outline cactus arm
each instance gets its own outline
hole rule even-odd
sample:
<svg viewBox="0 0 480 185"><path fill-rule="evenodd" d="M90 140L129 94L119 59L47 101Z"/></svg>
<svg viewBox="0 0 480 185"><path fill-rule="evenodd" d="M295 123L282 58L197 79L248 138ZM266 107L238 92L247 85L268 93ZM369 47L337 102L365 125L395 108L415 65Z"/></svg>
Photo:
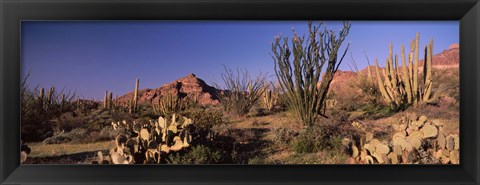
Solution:
<svg viewBox="0 0 480 185"><path fill-rule="evenodd" d="M403 81L405 86L405 90L407 95L407 103L410 104L412 103L412 94L410 81L409 74L407 70L407 66L405 56L405 49L403 44L401 48L402 67L403 77Z"/></svg>
<svg viewBox="0 0 480 185"><path fill-rule="evenodd" d="M389 61L388 59L389 65L389 73L391 86L393 91L395 92L397 90L397 86L396 82L397 82L395 71L396 68L395 68L393 60L392 50L392 43L390 43L389 50Z"/></svg>
<svg viewBox="0 0 480 185"><path fill-rule="evenodd" d="M387 103L391 105L392 103L392 102L385 89L384 83L382 81L381 76L379 70L378 60L377 59L375 60L376 68L375 70L376 72L377 83L380 91L382 95L386 101Z"/></svg>
<svg viewBox="0 0 480 185"><path fill-rule="evenodd" d="M139 82L139 78L137 78L136 81L134 94L133 101L133 110L136 111L137 111L138 101L138 94Z"/></svg>
<svg viewBox="0 0 480 185"><path fill-rule="evenodd" d="M423 101L425 101L425 102L429 100L432 86L431 74L432 72L432 64L433 46L433 39L431 39L429 44L427 48L426 49L426 59L424 63L424 68L425 74L424 72L425 80L425 85L426 85L423 97Z"/></svg>
<svg viewBox="0 0 480 185"><path fill-rule="evenodd" d="M414 69L413 80L413 86L414 104L416 104L418 102L419 98L419 93L418 88L419 90L418 83L418 67L419 47L419 34L417 31L415 41L415 49L414 64L413 71Z"/></svg>

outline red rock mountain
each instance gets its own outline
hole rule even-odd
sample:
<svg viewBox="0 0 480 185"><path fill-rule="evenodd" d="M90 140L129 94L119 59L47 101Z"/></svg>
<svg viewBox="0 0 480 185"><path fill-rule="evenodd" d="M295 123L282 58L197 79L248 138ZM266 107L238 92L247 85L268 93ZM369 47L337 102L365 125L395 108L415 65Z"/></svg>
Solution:
<svg viewBox="0 0 480 185"><path fill-rule="evenodd" d="M198 78L193 74L187 76L155 89L145 89L139 90L139 103L148 103L157 102L159 98L168 94L173 94L181 97L196 98L201 105L214 105L220 103L216 95L217 89L205 83L202 79ZM459 44L452 44L449 48L433 56L433 62L432 64L434 68L454 68L459 66ZM337 89L342 87L348 79L357 77L355 73L351 71L339 71L335 75L331 85L331 89ZM133 98L133 91L118 98L119 102L127 102ZM371 66L372 75L375 75L375 67ZM358 71L367 74L367 68ZM423 66L423 60L420 60L419 66ZM384 61L382 62L378 61L384 65Z"/></svg>
<svg viewBox="0 0 480 185"><path fill-rule="evenodd" d="M459 68L459 44L452 44L448 48L437 54L434 54L432 58L432 68ZM351 71L339 71L335 75L331 85L332 89L337 89L342 87L348 79L356 77L355 73ZM423 66L423 59L419 59L419 72L422 72ZM375 66L370 66L371 73L375 78ZM365 68L361 70L360 69L359 73L367 74L369 69ZM385 66L385 61L379 61L379 65ZM423 55L422 51L418 54ZM398 62L401 64L401 61Z"/></svg>
<svg viewBox="0 0 480 185"><path fill-rule="evenodd" d="M179 79L155 89L143 89L139 90L139 96L138 100L140 104L148 104L153 102L156 103L163 96L170 94L177 95L175 96L197 99L200 105L214 105L219 103L219 101L215 94L216 94L217 90L213 87L205 83L202 79L198 78L193 74L187 76ZM118 102L127 102L133 98L134 93L130 92L118 98Z"/></svg>

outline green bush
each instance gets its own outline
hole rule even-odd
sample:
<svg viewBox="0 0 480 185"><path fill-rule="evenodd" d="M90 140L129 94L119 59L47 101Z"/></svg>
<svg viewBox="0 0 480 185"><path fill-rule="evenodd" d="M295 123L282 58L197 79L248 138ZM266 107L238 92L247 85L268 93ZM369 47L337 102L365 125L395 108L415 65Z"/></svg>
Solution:
<svg viewBox="0 0 480 185"><path fill-rule="evenodd" d="M249 164L259 165L262 164L267 164L267 163L264 158L260 157L256 156L258 157L255 157L249 160L248 163Z"/></svg>
<svg viewBox="0 0 480 185"><path fill-rule="evenodd" d="M310 153L322 151L326 150L329 151L340 151L342 146L341 141L345 134L340 130L338 126L322 124L322 125L311 127L302 133L296 138L292 142L292 148L295 152L300 153Z"/></svg>
<svg viewBox="0 0 480 185"><path fill-rule="evenodd" d="M292 148L295 152L300 153L309 153L316 152L315 141L314 142L313 138L309 137L309 135L302 134L294 140L292 144Z"/></svg>
<svg viewBox="0 0 480 185"><path fill-rule="evenodd" d="M122 127L118 128L115 130L111 127L113 126L106 126L108 127L104 127L100 132L100 136L101 134L102 138L106 138L113 139L117 136L121 134L128 136L132 135L131 134L131 132L126 128Z"/></svg>
<svg viewBox="0 0 480 185"><path fill-rule="evenodd" d="M232 70L225 67L225 71L222 73L222 79L224 83L224 90L220 91L216 94L219 98L225 112L240 116L244 116L248 114L250 110L255 104L262 95L264 91L263 87L266 79L266 75L260 74L254 78L250 76L247 70L236 69L236 73ZM217 89L223 89L220 85L216 84L215 85Z"/></svg>
<svg viewBox="0 0 480 185"><path fill-rule="evenodd" d="M198 146L191 147L187 152L183 153L177 153L174 155L170 155L167 160L168 163L173 164L216 164L220 162L221 158L221 154L218 150L213 150L203 145L196 145Z"/></svg>
<svg viewBox="0 0 480 185"><path fill-rule="evenodd" d="M65 112L73 111L74 107L71 101L74 95L65 95L62 91L58 92L53 86L48 90L35 88L30 90L26 83L28 76L27 76L21 85L20 94L21 116L21 139L26 142L36 141L40 141L53 135L53 124L52 119L56 118Z"/></svg>
<svg viewBox="0 0 480 185"><path fill-rule="evenodd" d="M57 144L66 143L74 141L78 142L85 138L85 136L87 132L87 130L82 128L78 128L74 129L69 132L62 132L55 135L51 137L47 138L42 142L45 144Z"/></svg>

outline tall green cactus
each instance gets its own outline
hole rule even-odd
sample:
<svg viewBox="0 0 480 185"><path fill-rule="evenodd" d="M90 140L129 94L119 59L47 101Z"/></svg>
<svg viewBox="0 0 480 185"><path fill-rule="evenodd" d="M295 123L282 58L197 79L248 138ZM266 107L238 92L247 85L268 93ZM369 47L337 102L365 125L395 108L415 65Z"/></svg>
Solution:
<svg viewBox="0 0 480 185"><path fill-rule="evenodd" d="M263 94L263 102L266 108L270 111L271 111L276 104L278 99L277 95L271 90L265 90Z"/></svg>
<svg viewBox="0 0 480 185"><path fill-rule="evenodd" d="M138 108L138 94L139 82L139 78L137 78L136 81L134 94L133 101L133 111L136 112Z"/></svg>
<svg viewBox="0 0 480 185"><path fill-rule="evenodd" d="M177 96L172 94L167 94L169 95L165 95L158 99L158 104L152 104L154 112L157 114L166 115L174 113L178 113L183 109L185 108L184 101L183 103L182 99Z"/></svg>
<svg viewBox="0 0 480 185"><path fill-rule="evenodd" d="M103 108L106 109L107 109L108 105L108 91L105 91L104 102Z"/></svg>
<svg viewBox="0 0 480 185"><path fill-rule="evenodd" d="M415 39L411 41L410 52L408 59L408 67L407 64L405 54L405 49L403 45L401 47L401 54L402 66L400 70L398 66L398 58L397 54L393 59L392 48L392 43L389 47L389 55L386 61L386 67L382 70L383 74L383 81L380 73L380 69L378 64L378 60L376 58L376 72L377 84L382 96L392 109L395 110L399 108L403 105L416 105L420 102L428 102L430 99L431 90L433 82L431 75L432 71L432 57L433 39L431 39L429 44L425 48L425 56L423 70L423 82L419 83L418 68L419 34L417 33Z"/></svg>
<svg viewBox="0 0 480 185"><path fill-rule="evenodd" d="M107 100L108 104L108 109L112 109L113 107L112 100L112 96L113 96L112 92L109 92L108 97L108 102Z"/></svg>

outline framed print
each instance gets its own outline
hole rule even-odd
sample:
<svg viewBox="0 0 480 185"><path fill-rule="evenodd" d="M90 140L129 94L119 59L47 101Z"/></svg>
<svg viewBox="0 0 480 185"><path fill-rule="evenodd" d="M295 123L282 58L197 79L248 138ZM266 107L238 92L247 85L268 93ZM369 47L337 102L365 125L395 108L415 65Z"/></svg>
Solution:
<svg viewBox="0 0 480 185"><path fill-rule="evenodd" d="M301 1L69 1L1 1L1 93L0 100L1 140L1 184L146 184L192 184L213 183L219 184L304 183L327 184L385 183L398 184L441 183L450 184L479 184L478 148L479 144L478 108L479 104L478 80L480 4L476 0L453 1Z"/></svg>

